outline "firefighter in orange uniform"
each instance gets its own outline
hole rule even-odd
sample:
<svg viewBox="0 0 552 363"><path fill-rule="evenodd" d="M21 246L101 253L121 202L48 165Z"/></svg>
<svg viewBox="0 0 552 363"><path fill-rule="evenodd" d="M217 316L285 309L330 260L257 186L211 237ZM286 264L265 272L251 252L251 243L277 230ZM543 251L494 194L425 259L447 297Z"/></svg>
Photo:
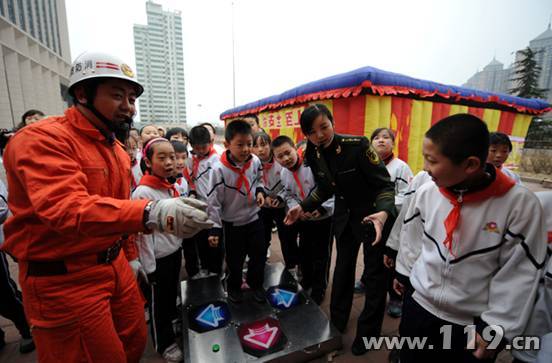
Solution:
<svg viewBox="0 0 552 363"><path fill-rule="evenodd" d="M157 230L188 238L200 230L213 226L206 216L204 203L184 198L167 199L162 201L130 200L130 161L119 139L129 131L135 111L135 100L144 91L130 68L115 57L99 53L85 53L76 58L71 70L69 92L76 103L61 116L50 117L25 128L12 137L5 151L4 160L9 188L9 206L13 215L5 224L6 241L2 248L19 261L19 280L22 288L25 311L31 326L40 362L138 362L146 345L146 327L142 300L129 262L121 252L122 235Z"/></svg>

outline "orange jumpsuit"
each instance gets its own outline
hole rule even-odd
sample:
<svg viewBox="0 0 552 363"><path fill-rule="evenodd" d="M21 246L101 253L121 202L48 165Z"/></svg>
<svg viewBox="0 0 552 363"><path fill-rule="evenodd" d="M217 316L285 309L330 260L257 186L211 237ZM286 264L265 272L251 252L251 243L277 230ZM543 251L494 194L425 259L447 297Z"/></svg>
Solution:
<svg viewBox="0 0 552 363"><path fill-rule="evenodd" d="M4 225L6 240L2 248L18 260L20 267L19 277L26 314L32 328L40 362L138 362L146 345L146 327L142 300L135 278L122 252L112 263L98 264L97 255L118 241L122 235L144 231L143 213L147 200L128 200L131 174L129 157L119 142L111 143L73 106L62 116L51 117L38 123L27 126L12 137L5 151L4 160L9 188L9 207L13 214ZM29 262L62 261L67 268L67 273L51 276L31 276L27 274Z"/></svg>

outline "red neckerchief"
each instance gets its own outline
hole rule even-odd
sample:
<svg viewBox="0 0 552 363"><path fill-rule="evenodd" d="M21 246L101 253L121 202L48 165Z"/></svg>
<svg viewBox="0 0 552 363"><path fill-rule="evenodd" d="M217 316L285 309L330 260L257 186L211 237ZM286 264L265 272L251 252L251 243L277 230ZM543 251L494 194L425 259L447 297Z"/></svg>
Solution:
<svg viewBox="0 0 552 363"><path fill-rule="evenodd" d="M197 177L199 166L200 161L205 159L208 158L214 154L216 154L216 152L213 147L214 146L211 146L207 155L201 156L192 155L192 172L190 175L186 167L183 174L186 178L188 182L190 189L195 190L195 184L193 180Z"/></svg>
<svg viewBox="0 0 552 363"><path fill-rule="evenodd" d="M183 176L187 181L190 188L192 188L192 186L194 186L192 179L188 171L188 168L186 167L184 167L183 172Z"/></svg>
<svg viewBox="0 0 552 363"><path fill-rule="evenodd" d="M548 243L551 244L552 244L552 231L548 231Z"/></svg>
<svg viewBox="0 0 552 363"><path fill-rule="evenodd" d="M387 157L383 158L382 158L384 162L385 165L387 165L393 160L394 156L393 152L391 152Z"/></svg>
<svg viewBox="0 0 552 363"><path fill-rule="evenodd" d="M453 206L453 208L445 220L446 238L443 242L453 256L456 256L453 252L453 232L460 222L460 214L461 208L464 203L479 202L494 197L501 196L508 192L515 184L515 182L498 169L495 168L496 172L496 177L494 181L483 190L478 191L459 196L445 188L439 188L440 193L447 198Z"/></svg>
<svg viewBox="0 0 552 363"><path fill-rule="evenodd" d="M141 178L139 185L145 185L157 190L169 190L174 198L180 195L176 188L175 188L174 184L169 183L166 179L154 175L146 174Z"/></svg>
<svg viewBox="0 0 552 363"><path fill-rule="evenodd" d="M247 194L248 202L252 202L251 201L250 185L245 173L251 165L253 159L251 156L248 161L240 168L235 165L228 160L228 152L225 152L221 157L220 162L226 167L238 175L237 181L235 186L237 190L241 190L242 185L246 184L245 185L246 190Z"/></svg>
<svg viewBox="0 0 552 363"><path fill-rule="evenodd" d="M302 155L298 155L298 160L293 170L291 170L296 183L299 189L301 200L305 200L305 195L302 184L301 184L298 173L303 161Z"/></svg>
<svg viewBox="0 0 552 363"><path fill-rule="evenodd" d="M267 162L263 163L263 179L265 187L269 186L268 185L268 173L274 165L274 162L272 158L272 162Z"/></svg>

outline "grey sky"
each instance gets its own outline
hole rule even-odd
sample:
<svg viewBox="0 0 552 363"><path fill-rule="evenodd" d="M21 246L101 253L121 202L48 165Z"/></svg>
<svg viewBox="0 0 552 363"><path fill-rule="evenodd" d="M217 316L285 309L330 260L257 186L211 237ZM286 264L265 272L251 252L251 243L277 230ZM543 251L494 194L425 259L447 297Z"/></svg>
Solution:
<svg viewBox="0 0 552 363"><path fill-rule="evenodd" d="M428 80L460 85L495 57L507 66L513 61L513 52L527 46L529 41L545 31L552 14L552 0L464 0L416 1L234 0L235 47L236 53L236 105L256 100L320 78L368 65ZM230 0L157 0L167 10L180 10L182 14L188 124L217 120L221 112L232 107L232 56L231 33L232 6ZM113 53L134 65L133 23L146 24L145 0L66 0L72 58L86 50L95 50Z"/></svg>

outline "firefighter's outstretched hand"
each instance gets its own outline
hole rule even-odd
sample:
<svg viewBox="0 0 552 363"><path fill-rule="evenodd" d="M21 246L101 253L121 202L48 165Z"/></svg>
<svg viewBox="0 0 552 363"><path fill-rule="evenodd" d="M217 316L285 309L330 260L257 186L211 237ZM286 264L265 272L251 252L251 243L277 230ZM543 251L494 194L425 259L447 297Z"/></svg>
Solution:
<svg viewBox="0 0 552 363"><path fill-rule="evenodd" d="M201 210L205 212L207 211L207 203L204 202L194 197L180 197L179 199L186 204L187 204L193 207Z"/></svg>
<svg viewBox="0 0 552 363"><path fill-rule="evenodd" d="M213 222L209 220L206 212L207 204L199 200L190 198L181 197L166 199L155 201L151 209L146 227L157 230L161 232L168 233L184 238L189 238L193 236L203 229L208 229L213 226Z"/></svg>

